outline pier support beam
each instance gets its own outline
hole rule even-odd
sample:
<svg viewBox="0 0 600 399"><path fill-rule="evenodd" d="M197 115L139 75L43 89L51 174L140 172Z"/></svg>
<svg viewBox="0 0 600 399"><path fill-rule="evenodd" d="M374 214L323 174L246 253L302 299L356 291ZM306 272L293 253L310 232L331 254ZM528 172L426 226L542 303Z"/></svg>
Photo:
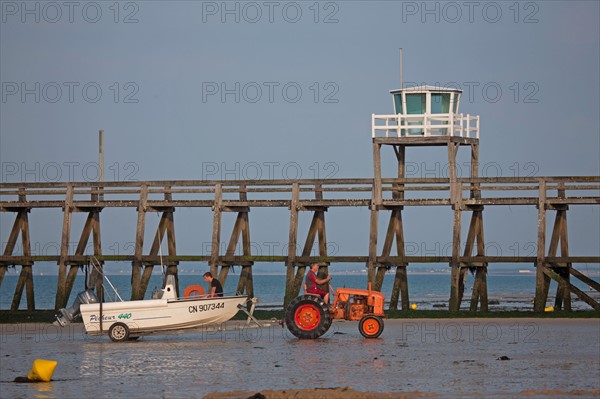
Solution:
<svg viewBox="0 0 600 399"><path fill-rule="evenodd" d="M384 265L378 269L374 285L375 289L380 291L382 287L385 273L390 267L396 267L396 271L392 290L390 300L389 310L397 310L399 297L401 300L401 306L402 310L409 310L409 299L407 269L408 262L402 260L393 265ZM391 207L391 213L385 240L382 250L382 257L390 256L394 238L396 242L397 256L404 260L405 256L405 249L404 234L402 216L403 206ZM397 164L397 176L400 180L405 178L405 167L406 147L403 145L393 145L393 149L396 156ZM404 183L394 183L392 186L392 200L400 200L404 199Z"/></svg>
<svg viewBox="0 0 600 399"><path fill-rule="evenodd" d="M174 223L174 208L161 208L162 213L160 219L149 254L151 257L156 256L161 254L162 243L165 233L167 234L167 246L168 256L176 256L176 245ZM151 263L145 263L143 269L139 286L139 295L138 299L143 299L145 295L155 264ZM177 267L178 263L169 261L164 264L166 268L166 275L174 275L176 284L176 293L179 297L179 292ZM163 289L165 281L163 281Z"/></svg>
<svg viewBox="0 0 600 399"><path fill-rule="evenodd" d="M145 228L146 214L148 210L152 211L161 212L160 219L149 254L150 258L161 254L162 243L165 233L167 234L167 246L168 256L176 256L176 244L174 224L174 216L175 208L162 206L149 208L147 204L147 189L142 191L138 208L138 221L136 231L136 240L132 276L132 300L142 300L146 293L150 278L151 278L155 263L143 262L143 251ZM179 262L173 261L163 262L166 269L165 275L173 275L175 279L176 291L176 295L179 296L178 274L177 267ZM172 197L170 192L165 192L165 201L171 201ZM170 190L170 187L166 187L166 191ZM166 281L163 281L163 288Z"/></svg>
<svg viewBox="0 0 600 399"><path fill-rule="evenodd" d="M476 311L480 303L480 310L484 312L488 312L487 277L487 262L474 263L472 262L467 263L461 262L460 265L459 290L459 294L458 306L460 307L464 294L464 284L467 271L471 271L475 276L475 280L473 284L470 307L470 311ZM471 219L464 250L463 256L468 257L472 256L473 251L475 248L475 241L477 241L476 250L476 256L481 257L485 257L485 247L483 225L483 206L471 207L472 213Z"/></svg>
<svg viewBox="0 0 600 399"><path fill-rule="evenodd" d="M600 283L599 283L585 275L579 271L572 267L569 270L570 274L589 286L590 290L595 290L600 293ZM596 311L600 311L600 304L582 291L578 289L570 283L569 289L582 300L589 305Z"/></svg>
<svg viewBox="0 0 600 399"><path fill-rule="evenodd" d="M469 257L472 253L475 238L477 242L477 256L485 257L485 246L483 222L483 206L473 206L469 208L473 211L464 254ZM472 267L475 266L475 280L473 285L470 308L471 311L476 311L479 303L481 312L488 312L487 271L488 263L484 262L477 265L471 264L466 266ZM479 143L471 143L471 177L478 177L479 159ZM470 198L481 198L480 183L473 183L471 186Z"/></svg>
<svg viewBox="0 0 600 399"><path fill-rule="evenodd" d="M310 257L316 238L318 242L319 257L327 257L327 243L325 223L325 213L328 207L302 207L299 201L299 187L294 185L292 193L292 199L290 213L290 234L289 232L290 243L288 251L288 261L286 279L286 291L284 301L284 309L289 303L294 298L299 295L304 279L306 271L307 263L300 263L296 262L297 237L298 229L298 216L299 210L314 211L301 257ZM328 273L329 262L320 262L319 273L321 278L325 277ZM316 199L323 199L323 194L320 184L316 184L315 191Z"/></svg>
<svg viewBox="0 0 600 399"><path fill-rule="evenodd" d="M246 206L236 207L223 207L222 202L222 189L221 184L215 191L215 198L213 208L213 223L211 253L211 258L209 264L211 273L224 287L230 270L234 266L241 266L242 268L238 282L236 293L239 295L246 293L250 299L254 296L252 268L254 262L244 260L240 261L232 260L235 256L236 251L241 236L242 244L242 257L252 257L250 236L249 217L250 208ZM220 251L222 222L222 212L238 212L228 244L224 258L220 255ZM240 201L247 202L247 195L246 186L242 184L239 191Z"/></svg>
<svg viewBox="0 0 600 399"><path fill-rule="evenodd" d="M449 304L449 310L456 313L460 308L460 302L461 296L460 287L462 280L460 269L460 257L462 218L462 184L457 180L456 163L456 155L460 144L453 142L448 142L449 181L450 189L450 201L452 205L453 215L452 253L450 262L451 272L451 290Z"/></svg>
<svg viewBox="0 0 600 399"><path fill-rule="evenodd" d="M373 192L373 197L372 202L370 208L370 224L369 247L369 251L367 265L367 270L368 282L374 285L376 276L377 264L377 249L378 227L378 220L379 216L376 203L375 202L375 195Z"/></svg>
<svg viewBox="0 0 600 399"><path fill-rule="evenodd" d="M319 256L327 256L327 245L325 227L325 216L326 208L321 210L315 210L303 249L302 257L309 257L312 251L315 239L318 238L319 248ZM295 275L293 285L293 296L292 298L298 295L303 285L307 264L302 263L297 265L297 269ZM320 263L319 272L322 278L328 274L328 268L329 262Z"/></svg>
<svg viewBox="0 0 600 399"><path fill-rule="evenodd" d="M459 256L460 258L461 227L462 219L462 211L459 207L455 208L453 213L454 217L453 223L452 246L452 252L450 265L451 269L451 290L449 304L449 310L452 312L458 312L460 308L460 283L461 277Z"/></svg>
<svg viewBox="0 0 600 399"><path fill-rule="evenodd" d="M396 266L396 271L390 301L389 310L396 310L398 306L398 300L401 299L402 310L409 310L409 301L407 271L408 262L402 261L392 265L388 263L384 264L377 262L378 222L380 209L391 210L390 219L382 251L382 257L390 257L394 239L396 239L397 255L401 258L405 258L405 247L402 220L402 214L403 206L383 207L383 203L381 167L381 143L373 142L374 180L370 216L369 257L367 262L368 280L372 285L374 290L381 291L386 272ZM400 180L405 178L405 163L406 149L405 145L395 144L392 147L396 156L397 164L397 176ZM392 187L392 200L404 200L404 183L394 183Z"/></svg>
<svg viewBox="0 0 600 399"><path fill-rule="evenodd" d="M79 242L74 255L78 256L83 255L88 244L90 235L92 235L93 247L94 256L102 256L101 242L100 217L101 208L89 212L81 234ZM103 299L103 294L101 287L103 272L103 263L101 260L92 271L90 281L85 283L90 287L94 287L99 300ZM67 298L69 297L75 280L78 269L83 267L84 263L79 263L70 265L69 271L66 282L67 286L66 290Z"/></svg>
<svg viewBox="0 0 600 399"><path fill-rule="evenodd" d="M487 277L487 262L477 263L465 263L460 261L461 236L462 224L462 210L471 210L472 214L468 232L463 256L470 257L475 247L475 241L477 241L477 256L485 257L485 246L483 224L483 206L474 206L464 207L463 202L463 189L462 182L458 179L456 165L456 157L460 144L456 142L448 142L449 177L450 189L450 200L454 213L452 251L450 266L451 270L451 290L449 304L449 311L459 312L464 294L464 287L467 271L471 270L475 275L475 280L472 291L470 306L470 311L476 311L480 303L480 311L488 312ZM478 178L479 156L479 147L477 142L470 143L471 151L471 177ZM480 183L472 183L470 189L470 198L474 199L481 198Z"/></svg>
<svg viewBox="0 0 600 399"><path fill-rule="evenodd" d="M242 239L242 256L247 257L251 256L250 236L249 225L249 215L250 209L247 207L236 209L238 212L225 255L225 259L220 262L221 269L218 273L218 279L223 286L227 279L230 268L237 265L242 267L242 269L238 283L237 292L239 294L247 293L249 297L253 297L253 289L252 268L253 262L249 261L241 261L237 262L226 259L234 257L240 238Z"/></svg>
<svg viewBox="0 0 600 399"><path fill-rule="evenodd" d="M391 267L396 267L395 277L390 300L389 310L397 310L399 297L400 297L402 310L409 310L409 295L408 290L407 267L408 263L402 261L391 265L379 265L375 281L374 290L381 291L382 286L385 273ZM402 207L392 210L387 232L382 251L382 257L386 257L390 256L394 238L396 242L397 256L401 258L405 258L404 238L402 220Z"/></svg>
<svg viewBox="0 0 600 399"><path fill-rule="evenodd" d="M375 285L377 266L377 253L379 208L381 205L383 197L382 198L381 151L382 144L373 141L372 151L373 150L374 173L374 177L370 207L370 224L369 247L369 251L367 265L367 270L368 282Z"/></svg>
<svg viewBox="0 0 600 399"><path fill-rule="evenodd" d="M67 238L64 249L61 246L61 260L59 266L59 272L58 287L62 291L60 301L58 297L55 306L57 309L66 307L79 269L83 267L84 263L72 263L67 260L68 256L68 237L70 237L70 231L63 231L63 238ZM102 256L100 226L100 216L101 208L96 209L90 209L77 246L74 255L80 257L84 255L86 248L88 244L90 235L92 235L94 256ZM94 286L99 300L103 298L103 291L100 289L101 279L96 276L102 275L103 261L95 265L101 270L96 270L92 273L93 281L85 283ZM67 215L65 211L65 219L70 219L65 223L63 223L63 228L69 228L64 225L70 225L72 211ZM65 271L62 277L60 270ZM67 265L69 266L67 271Z"/></svg>
<svg viewBox="0 0 600 399"><path fill-rule="evenodd" d="M400 295L402 310L408 310L410 305L409 298L407 268L409 262L403 262L396 266L396 272L390 300L389 310L397 310L398 304L398 298ZM402 220L402 212L404 207L397 208L397 214L394 220L395 225L394 230L396 241L398 256L405 257L405 251L404 232ZM398 172L397 174L399 178L405 178L406 147L401 145L393 146L398 164ZM399 183L393 186L392 198L397 199L404 199L405 195L404 188L404 184ZM393 220L391 215L390 222Z"/></svg>
<svg viewBox="0 0 600 399"><path fill-rule="evenodd" d="M284 300L284 309L286 309L288 305L297 294L294 289L296 259L296 253L298 229L298 220L300 204L300 191L298 183L292 183L292 196L290 204L290 216L288 245L288 260L286 266L286 286Z"/></svg>
<svg viewBox="0 0 600 399"><path fill-rule="evenodd" d="M211 257L209 263L210 271L214 278L218 276L218 275L220 244L221 231L222 213L223 208L222 203L222 184L215 184L215 195L214 202L212 207L213 213L212 235L211 244Z"/></svg>
<svg viewBox="0 0 600 399"><path fill-rule="evenodd" d="M545 264L546 232L546 182L540 179L539 186L539 192L537 210L538 208L537 229L537 253L535 265L536 269L536 289L534 303L534 312L544 312L550 284L550 277L544 272Z"/></svg>
<svg viewBox="0 0 600 399"><path fill-rule="evenodd" d="M22 254L25 257L31 257L31 249L28 216L29 209L25 208L18 211L4 251L4 256L12 256L19 235L21 236ZM21 270L11 305L11 311L18 310L24 288L26 289L27 310L35 310L35 303L32 270L33 262L30 262L21 264ZM0 286L1 286L6 270L8 266L4 264L0 266Z"/></svg>
<svg viewBox="0 0 600 399"><path fill-rule="evenodd" d="M68 294L66 291L67 264L68 250L69 248L71 220L73 208L73 186L69 184L66 189L65 201L63 209L63 221L61 239L60 256L58 264L58 279L56 296L55 301L55 309L64 308L68 299Z"/></svg>
<svg viewBox="0 0 600 399"><path fill-rule="evenodd" d="M251 247L249 221L249 216L250 208L246 208L246 210L238 213L227 251L226 256L233 256L241 236L242 243L242 254L244 257L248 256L252 256L251 251ZM250 298L254 298L253 279L252 270L253 262L249 261L235 263L242 268L238 282L238 285L236 291L237 294L245 294ZM223 273L223 267L221 271Z"/></svg>
<svg viewBox="0 0 600 399"><path fill-rule="evenodd" d="M560 241L560 251L562 257L568 257L568 243L567 220L567 214L568 206L564 205L559 207L554 207L557 209L555 221L548 251L548 257L556 257L559 243ZM564 307L564 311L571 311L570 274L569 270L573 265L568 263L560 265L560 264L551 265L552 269L562 278L558 285L555 298L555 310L560 310Z"/></svg>
<svg viewBox="0 0 600 399"><path fill-rule="evenodd" d="M137 211L136 236L134 251L134 259L132 263L132 274L131 281L132 289L131 300L135 300L143 298L144 293L141 292L141 279L143 264L142 258L143 256L143 251L145 228L147 206L148 190L148 186L144 183L140 188L140 198L138 202Z"/></svg>
<svg viewBox="0 0 600 399"><path fill-rule="evenodd" d="M571 263L548 262L543 258L539 260L539 255L544 253L545 237L545 218L546 208L542 213L538 208L538 259L536 263L537 275L536 294L534 304L534 311L539 312L544 311L548 297L551 278L557 282L557 288L554 306L555 310L572 311L571 294L572 292L595 309L600 309L600 305L586 294L571 284L569 276L574 275L592 288L600 291L600 286L573 268ZM555 205L549 208L557 211L548 250L548 258L556 258L560 243L560 252L562 259L569 256L568 242L567 215L568 205ZM564 190L559 189L559 197L564 197ZM544 238L543 244L541 238L542 234ZM543 226L539 225L543 219ZM542 188L540 182L540 193Z"/></svg>

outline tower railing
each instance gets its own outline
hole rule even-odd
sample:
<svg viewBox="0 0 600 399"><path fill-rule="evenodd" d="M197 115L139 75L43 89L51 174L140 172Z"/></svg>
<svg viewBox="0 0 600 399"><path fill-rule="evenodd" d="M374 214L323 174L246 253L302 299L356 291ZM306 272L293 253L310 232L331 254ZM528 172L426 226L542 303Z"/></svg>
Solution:
<svg viewBox="0 0 600 399"><path fill-rule="evenodd" d="M444 136L470 138L479 139L480 123L480 118L478 115L446 113L448 114L414 114L406 115L400 114L382 115L372 114L372 137L404 137L417 136L421 137Z"/></svg>

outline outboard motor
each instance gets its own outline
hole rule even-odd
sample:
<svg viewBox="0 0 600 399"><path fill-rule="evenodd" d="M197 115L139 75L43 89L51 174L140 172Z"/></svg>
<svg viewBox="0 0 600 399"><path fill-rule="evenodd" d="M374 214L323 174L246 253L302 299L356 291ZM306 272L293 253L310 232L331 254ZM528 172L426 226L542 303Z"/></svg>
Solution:
<svg viewBox="0 0 600 399"><path fill-rule="evenodd" d="M56 315L56 321L60 326L64 326L73 322L76 317L80 315L80 304L88 304L97 303L98 299L93 290L87 290L79 293L70 308L63 308L59 310L59 314Z"/></svg>

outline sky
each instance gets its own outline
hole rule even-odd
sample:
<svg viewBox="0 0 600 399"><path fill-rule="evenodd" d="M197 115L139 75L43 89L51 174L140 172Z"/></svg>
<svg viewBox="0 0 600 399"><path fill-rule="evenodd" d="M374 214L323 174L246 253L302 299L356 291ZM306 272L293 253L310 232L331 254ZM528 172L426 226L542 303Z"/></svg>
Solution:
<svg viewBox="0 0 600 399"><path fill-rule="evenodd" d="M377 1L259 1L255 2L169 1L80 2L0 1L0 158L2 182L94 181L97 177L98 130L105 129L106 180L339 178L372 177L371 115L392 113L391 89L399 88L399 48L403 48L403 84L453 85L464 89L460 112L481 116L480 176L523 176L600 175L600 3L596 1L449 2ZM504 255L535 254L537 213L534 207L488 207L483 215L489 252ZM404 218L408 255L448 255L453 216L449 208L406 209ZM366 255L368 251L368 209L330 209L326 216L331 255ZM260 209L250 212L251 236L257 254L286 255L289 219L288 209ZM178 209L175 214L178 254L207 254L210 249L211 209ZM572 206L568 214L571 255L600 255L600 209ZM136 215L134 209L102 212L102 245L108 254L132 253ZM34 210L30 216L33 254L56 254L62 227L61 210ZM446 177L446 149L408 149L406 177ZM3 250L15 216L1 214L0 238ZM392 151L383 151L384 175L392 176L395 159ZM224 215L222 241L228 240L235 215ZM77 241L86 215L76 215L71 240ZM310 214L301 214L299 237L304 238L310 222ZM149 215L146 236L152 237L159 218ZM466 173L469 152L462 148L458 158ZM283 265L259 265L264 270L283 271ZM380 248L386 225L381 222Z"/></svg>

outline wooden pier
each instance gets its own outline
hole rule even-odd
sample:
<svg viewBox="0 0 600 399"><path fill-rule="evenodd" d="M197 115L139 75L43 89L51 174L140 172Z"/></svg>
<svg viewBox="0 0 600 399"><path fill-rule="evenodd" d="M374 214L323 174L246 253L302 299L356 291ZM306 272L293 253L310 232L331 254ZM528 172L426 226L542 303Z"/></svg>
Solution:
<svg viewBox="0 0 600 399"><path fill-rule="evenodd" d="M224 286L231 266L242 266L237 291L254 297L252 270L254 262L272 262L285 264L286 270L285 307L300 291L307 266L314 262L320 263L322 272L327 274L330 263L365 263L368 273L368 281L379 291L387 272L395 268L395 277L390 299L390 309L409 309L407 267L412 263L446 263L451 267L449 311L459 311L464 294L466 271L472 271L476 277L470 300L470 310L488 311L487 272L490 263L530 263L536 266L534 311L544 312L551 280L558 281L555 309L571 310L571 293L599 311L600 304L571 283L571 276L600 292L600 285L575 268L577 263L600 263L599 254L575 256L569 253L567 222L569 206L600 205L600 176L482 178L478 176L480 117L458 112L462 90L430 86L392 90L395 113L390 115L372 115L372 147L374 174L372 179L277 180L238 181L173 181L54 183L0 183L0 212L14 212L15 220L0 262L0 286L8 266L22 266L11 308L17 310L26 287L27 309L35 309L32 272L35 262L57 262L58 272L55 308L66 307L79 267L88 264L90 256L83 253L91 237L94 255L101 265L107 261L132 262L132 299L143 299L154 267L164 261L167 274L177 276L179 262L208 262L211 271ZM537 256L491 256L485 253L483 214L486 206L521 206L537 208ZM406 207L449 207L453 214L452 251L450 256L406 256L402 213ZM370 210L368 254L328 255L325 216L329 208L364 207ZM249 212L253 208L279 208L289 209L288 254L280 256L252 255ZM178 208L211 208L213 212L211 247L211 255L177 254L174 211ZM101 245L101 215L113 208L130 208L137 212L134 255L105 255ZM59 256L35 256L31 254L29 212L40 213L45 208L63 209L63 220ZM447 147L448 178L405 178L406 151L414 147ZM88 213L75 253L68 253L73 212ZM160 221L149 251L144 252L147 212L160 212ZM389 178L382 176L381 158L383 148L394 150L398 173ZM237 214L225 253L221 253L222 217L227 212ZM470 150L470 176L460 178L457 173L457 153L461 147ZM304 245L299 245L299 212L312 212L312 219ZM389 221L381 253L378 253L379 218L389 213ZM461 240L463 215L466 211L471 214L463 254ZM158 254L166 232L168 253L164 258ZM554 216L555 220L547 247L547 219ZM90 277L89 284L98 290L100 281L97 272ZM19 235L22 243L22 255L13 254ZM311 255L314 241L318 241L317 256ZM241 238L242 255L235 253ZM396 254L391 254L396 241Z"/></svg>
<svg viewBox="0 0 600 399"><path fill-rule="evenodd" d="M162 264L158 251L166 233L168 253L162 257L168 273L176 276L179 262L208 262L212 271L224 282L232 265L242 266L238 290L253 297L252 268L254 262L272 262L284 264L287 269L285 304L299 293L306 266L313 262L320 262L325 272L331 263L364 263L368 268L368 279L379 289L387 271L396 268L390 308L396 309L400 300L402 309L409 309L409 295L406 270L410 263L446 263L452 267L449 310L458 311L464 292L463 278L468 269L475 270L476 279L471 296L471 310L488 311L486 269L493 263L531 263L537 268L535 311L544 311L551 278L559 282L555 306L570 311L572 293L599 311L599 303L570 283L571 276L581 280L599 292L600 285L573 267L578 263L600 263L600 256L574 256L568 252L567 217L569 206L600 205L600 176L583 177L471 178L402 178L240 181L176 181L37 183L0 183L0 211L14 213L15 217L0 263L0 285L9 266L20 266L21 270L11 309L17 310L24 290L29 311L35 309L32 271L36 262L57 262L58 278L55 307L60 308L66 305L79 269L90 261L84 251L91 237L95 257L102 263L109 261L131 262L132 267L132 299L143 298L154 266ZM537 256L489 256L484 253L483 215L485 206L522 206L537 208ZM401 210L405 207L449 207L454 214L452 256L405 256ZM371 230L368 255L328 255L325 216L328 208L365 207L371 209ZM251 254L249 211L259 207L289 208L289 251L287 256L259 256ZM176 254L174 211L184 207L212 208L212 249L210 255ZM100 228L102 215L114 208L128 208L137 213L134 255L107 255L102 252ZM63 209L63 217L60 256L31 256L29 218L49 208ZM71 220L74 212L88 213L75 253L69 253L68 244L72 235ZM162 215L149 252L144 252L144 231L148 212L158 212ZM237 216L225 253L221 253L221 220L224 212L235 212ZM301 255L297 256L298 236L298 216L300 212L312 212L312 220ZM381 254L377 253L377 222L381 214L390 214L390 219ZM471 212L471 218L464 253L460 255L463 212ZM546 219L554 214L555 221L547 251ZM19 237L22 245L22 254L12 254ZM318 241L318 255L311 256L313 241ZM241 238L243 253L236 255L235 250ZM394 238L398 254L391 255Z"/></svg>

